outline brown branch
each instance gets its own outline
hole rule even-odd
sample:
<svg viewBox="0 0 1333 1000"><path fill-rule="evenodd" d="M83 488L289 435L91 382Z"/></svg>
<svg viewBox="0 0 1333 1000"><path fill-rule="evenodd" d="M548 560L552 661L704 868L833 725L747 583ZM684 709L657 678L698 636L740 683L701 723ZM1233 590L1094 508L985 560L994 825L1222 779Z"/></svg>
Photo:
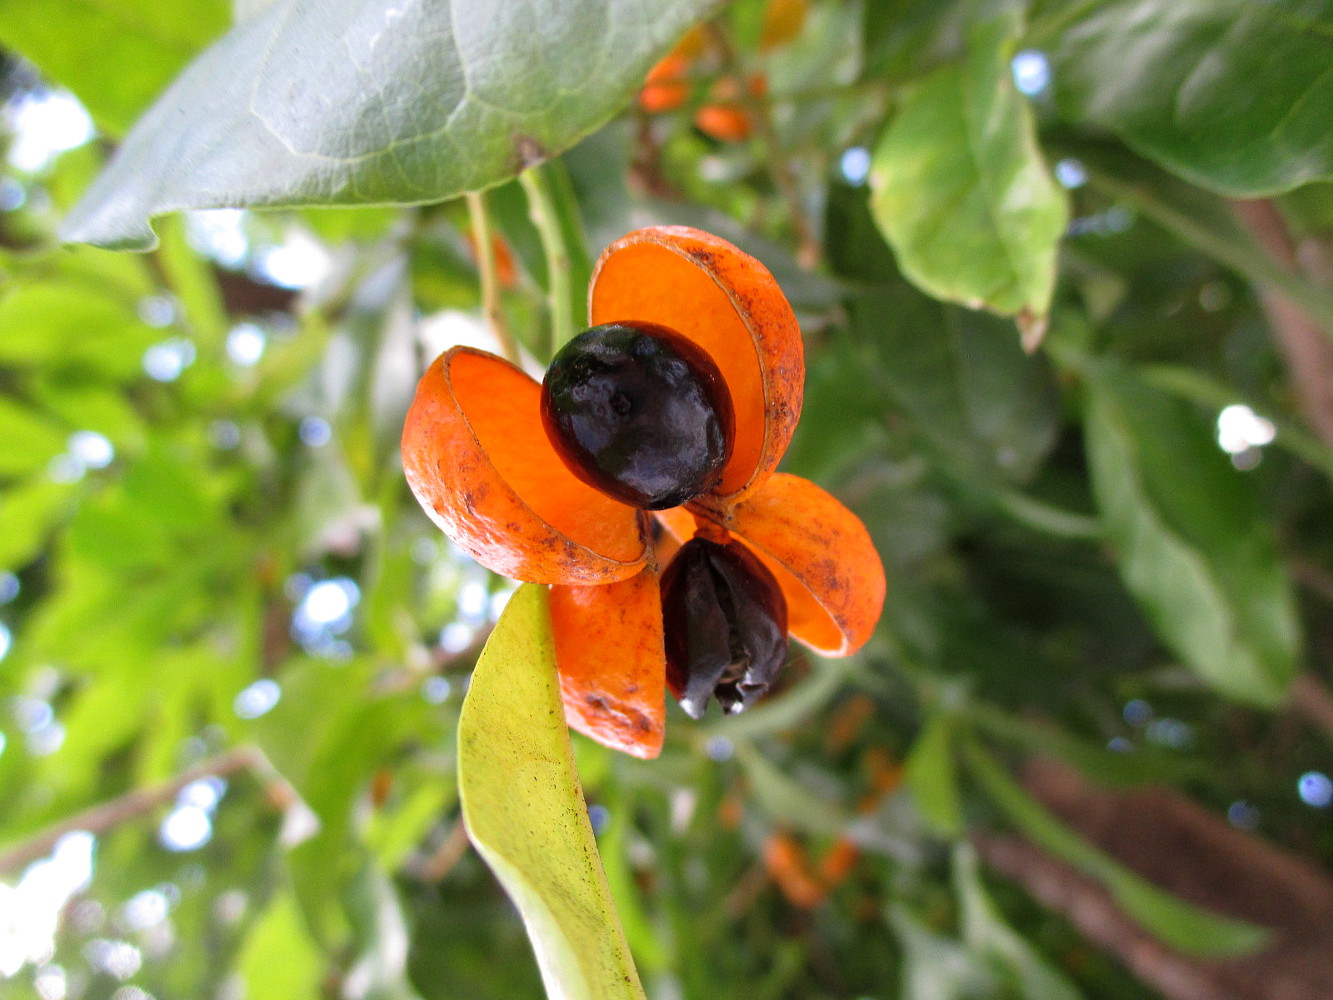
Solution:
<svg viewBox="0 0 1333 1000"><path fill-rule="evenodd" d="M1333 882L1319 869L1240 830L1171 789L1159 787L1120 791L1097 788L1069 768L1044 761L1031 764L1024 774L1028 790L1094 844L1143 877L1196 905L1271 929L1269 944L1259 953L1226 958L1207 958L1179 953L1161 943L1122 911L1103 886L1022 838L983 832L973 836L979 853L994 870L1021 883L1039 900L1067 917L1088 939L1110 953L1169 1000L1304 1000L1333 996Z"/></svg>
<svg viewBox="0 0 1333 1000"><path fill-rule="evenodd" d="M421 859L412 866L413 873L424 883L437 883L443 880L465 855L470 846L470 840L461 814L454 822L448 833L437 848L429 855Z"/></svg>
<svg viewBox="0 0 1333 1000"><path fill-rule="evenodd" d="M1289 558L1288 564L1294 578L1299 584L1333 604L1333 574L1324 568L1299 556Z"/></svg>
<svg viewBox="0 0 1333 1000"><path fill-rule="evenodd" d="M1301 413L1312 429L1327 443L1333 446L1333 346L1315 319L1279 290L1271 286L1259 287L1260 298L1287 368ZM1239 220L1273 259L1293 273L1302 273L1317 284L1325 276L1320 274L1311 254L1299 254L1275 205L1269 200L1233 201L1233 209Z"/></svg>
<svg viewBox="0 0 1333 1000"><path fill-rule="evenodd" d="M204 761L166 782L146 788L135 789L117 798L93 807L55 824L0 853L0 872L12 871L47 855L64 835L77 831L100 835L127 821L147 814L174 801L182 789L194 782L207 777L221 777L242 770L254 770L265 783L271 783L276 777L269 762L257 747L245 746L228 751Z"/></svg>
<svg viewBox="0 0 1333 1000"><path fill-rule="evenodd" d="M256 281L243 274L214 266L213 272L224 306L229 316L256 316L275 312L284 313L295 313L298 293L292 290Z"/></svg>
<svg viewBox="0 0 1333 1000"><path fill-rule="evenodd" d="M1019 837L977 831L971 838L980 858L995 872L1023 886L1029 894L1049 909L1065 916L1090 943L1119 958L1132 973L1171 1000L1234 1000L1238 995L1221 991L1204 970L1166 948L1121 911L1108 891L1099 883Z"/></svg>
<svg viewBox="0 0 1333 1000"><path fill-rule="evenodd" d="M1291 686L1288 698L1288 704L1295 713L1323 732L1329 740L1333 742L1333 694L1316 675L1307 671L1297 676Z"/></svg>

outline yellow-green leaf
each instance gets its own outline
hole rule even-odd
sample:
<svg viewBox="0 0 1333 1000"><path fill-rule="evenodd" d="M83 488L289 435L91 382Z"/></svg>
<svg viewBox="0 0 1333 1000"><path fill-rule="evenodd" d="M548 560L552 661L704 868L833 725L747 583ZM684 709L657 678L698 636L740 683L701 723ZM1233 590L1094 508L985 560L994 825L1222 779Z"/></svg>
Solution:
<svg viewBox="0 0 1333 1000"><path fill-rule="evenodd" d="M559 693L546 591L537 585L524 585L510 601L478 661L461 714L458 738L458 775L463 814L472 841L522 914L550 1000L643 1000L644 994L607 884L575 766Z"/></svg>
<svg viewBox="0 0 1333 1000"><path fill-rule="evenodd" d="M1063 191L1052 181L1037 146L1030 105L1015 89L1009 67L1019 26L1016 15L979 25L970 33L964 58L936 69L906 98L872 156L872 216L897 255L903 274L931 296L1001 313L1045 315L1054 285L1057 244L1066 226L1067 206Z"/></svg>
<svg viewBox="0 0 1333 1000"><path fill-rule="evenodd" d="M270 1000L317 995L323 974L323 957L311 939L303 922L295 896L289 891L283 891L272 902L254 927L242 948L238 963L245 986L246 995L256 1000Z"/></svg>
<svg viewBox="0 0 1333 1000"><path fill-rule="evenodd" d="M43 467L64 448L66 436L63 430L43 415L14 401L0 397L0 439L6 443L0 451L0 475L11 476L26 474Z"/></svg>

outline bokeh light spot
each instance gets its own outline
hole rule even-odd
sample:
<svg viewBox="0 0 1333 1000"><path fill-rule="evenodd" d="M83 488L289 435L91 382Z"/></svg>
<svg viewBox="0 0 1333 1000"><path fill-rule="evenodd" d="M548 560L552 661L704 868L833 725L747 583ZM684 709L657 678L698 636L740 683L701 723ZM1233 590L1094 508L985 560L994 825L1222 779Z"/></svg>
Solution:
<svg viewBox="0 0 1333 1000"><path fill-rule="evenodd" d="M854 146L845 150L840 159L839 167L844 178L850 185L857 186L864 184L868 176L871 166L871 154L867 148L860 146Z"/></svg>
<svg viewBox="0 0 1333 1000"><path fill-rule="evenodd" d="M281 689L278 683L270 678L262 678L249 685L237 694L233 701L233 709L238 717L249 720L260 717L274 708L279 702L281 695Z"/></svg>
<svg viewBox="0 0 1333 1000"><path fill-rule="evenodd" d="M212 836L212 822L208 812L196 806L186 805L175 808L163 821L159 830L159 838L164 847L175 852L185 852L197 849L207 844Z"/></svg>
<svg viewBox="0 0 1333 1000"><path fill-rule="evenodd" d="M1015 85L1020 92L1028 96L1035 96L1042 93L1049 87L1051 78L1049 62L1045 54L1037 50L1023 50L1016 54L1011 61L1011 70Z"/></svg>
<svg viewBox="0 0 1333 1000"><path fill-rule="evenodd" d="M1327 808L1333 801L1333 781L1324 773L1317 771L1310 771L1302 774L1298 781L1298 795L1304 803L1315 808Z"/></svg>
<svg viewBox="0 0 1333 1000"><path fill-rule="evenodd" d="M161 382L170 382L178 379L185 369L194 362L197 352L194 343L184 338L173 338L150 346L143 355L142 368L149 377Z"/></svg>

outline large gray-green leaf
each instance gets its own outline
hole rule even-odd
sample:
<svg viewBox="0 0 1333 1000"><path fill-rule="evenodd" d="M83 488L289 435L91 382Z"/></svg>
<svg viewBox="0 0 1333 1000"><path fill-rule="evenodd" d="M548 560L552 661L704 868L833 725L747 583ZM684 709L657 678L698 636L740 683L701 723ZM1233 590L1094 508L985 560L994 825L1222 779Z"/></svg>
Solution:
<svg viewBox="0 0 1333 1000"><path fill-rule="evenodd" d="M1237 700L1270 706L1280 703L1299 664L1300 634L1290 584L1265 521L1260 517L1252 484L1229 464L1214 442L1208 422L1187 404L1160 392L1124 372L1107 369L1089 377L1086 434L1093 491L1126 586L1147 611L1164 643L1214 689Z"/></svg>
<svg viewBox="0 0 1333 1000"><path fill-rule="evenodd" d="M1094 121L1113 129L1140 152L1195 183L1235 196L1252 197L1290 189L1306 182L1333 177L1333 4L1330 0L1111 0L1096 5L1062 34L1053 50L1053 83L1059 108L1068 117Z"/></svg>
<svg viewBox="0 0 1333 1000"><path fill-rule="evenodd" d="M1049 175L1035 142L1031 108L1013 85L1009 65L1020 26L1015 15L981 24L972 29L964 58L936 69L906 98L872 156L872 212L907 277L935 297L1007 314L1047 312L1054 284L1057 244L1064 230L1068 213L1065 196Z"/></svg>
<svg viewBox="0 0 1333 1000"><path fill-rule="evenodd" d="M667 0L649 5L630 0L480 3L446 0L431 3L396 0L284 0L240 24L192 63L133 129L114 160L72 212L61 231L63 239L121 248L150 248L154 241L149 218L178 209L247 205L309 205L430 202L493 185L566 148L611 117L629 98L651 65L687 26L716 6L717 0Z"/></svg>
<svg viewBox="0 0 1333 1000"><path fill-rule="evenodd" d="M512 597L478 661L463 708L458 731L458 776L463 813L471 840L522 913L550 1000L643 1000L643 994L598 854L574 761L560 697L545 587L525 584Z"/></svg>
<svg viewBox="0 0 1333 1000"><path fill-rule="evenodd" d="M100 128L120 136L197 51L225 31L229 22L229 4L223 0L195 0L182 4L149 0L47 0L0 0L0 41L37 65L48 78L74 91Z"/></svg>

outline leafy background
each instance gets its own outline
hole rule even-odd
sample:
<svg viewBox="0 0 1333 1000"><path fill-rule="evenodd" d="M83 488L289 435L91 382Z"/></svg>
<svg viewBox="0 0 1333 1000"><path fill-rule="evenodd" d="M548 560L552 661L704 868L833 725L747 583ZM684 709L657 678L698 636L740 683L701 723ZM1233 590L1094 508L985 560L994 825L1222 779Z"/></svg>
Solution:
<svg viewBox="0 0 1333 1000"><path fill-rule="evenodd" d="M461 831L456 736L471 669L513 586L475 566L432 528L404 489L396 451L402 418L422 365L455 341L492 346L502 326L538 366L578 317L591 258L612 238L649 221L700 225L743 245L773 269L801 316L809 363L805 413L785 465L840 495L869 525L889 572L889 599L878 634L857 658L826 662L795 647L776 696L745 716L694 724L673 709L662 759L637 762L576 737L573 748L610 894L649 997L1260 998L1331 993L1333 654L1333 86L1330 2L775 0L488 4L292 3L0 2L6 153L0 199L0 995L22 998L539 997L544 992L517 914ZM677 107L649 115L634 99L649 69L693 24ZM745 128L720 139L698 110L728 110Z"/></svg>

